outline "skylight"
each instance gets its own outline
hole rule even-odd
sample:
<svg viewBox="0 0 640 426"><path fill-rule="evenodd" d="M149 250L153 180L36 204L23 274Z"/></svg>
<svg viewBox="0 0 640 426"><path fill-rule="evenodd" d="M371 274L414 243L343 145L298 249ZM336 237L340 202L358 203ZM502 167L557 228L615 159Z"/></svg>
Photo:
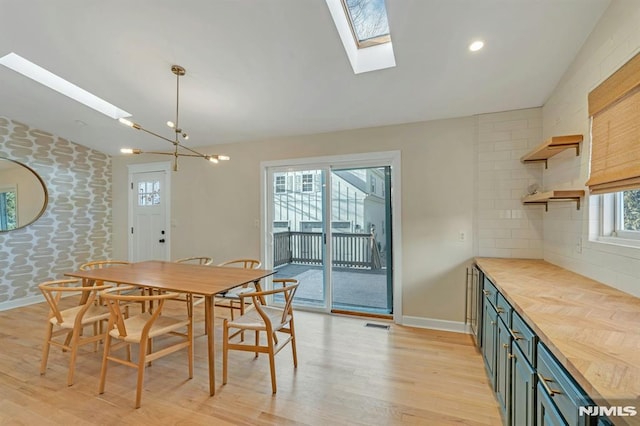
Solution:
<svg viewBox="0 0 640 426"><path fill-rule="evenodd" d="M356 42L359 48L364 48L384 43L390 42L389 28L386 9L384 0L342 0L349 18L349 22Z"/></svg>
<svg viewBox="0 0 640 426"><path fill-rule="evenodd" d="M56 75L47 70L12 52L0 58L0 64L5 66L31 79L56 91L114 119L132 116L131 114L111 104L104 100Z"/></svg>
<svg viewBox="0 0 640 426"><path fill-rule="evenodd" d="M384 0L325 0L352 68L355 74L391 68L396 66L394 53L389 31L389 25Z"/></svg>

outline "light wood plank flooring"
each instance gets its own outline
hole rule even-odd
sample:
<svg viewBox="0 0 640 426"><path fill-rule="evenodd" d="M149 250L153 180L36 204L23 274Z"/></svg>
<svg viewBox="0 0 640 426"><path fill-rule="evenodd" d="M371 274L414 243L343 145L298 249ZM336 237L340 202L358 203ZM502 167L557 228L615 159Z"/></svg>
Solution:
<svg viewBox="0 0 640 426"><path fill-rule="evenodd" d="M216 395L209 398L206 359L206 337L196 338L194 379L188 380L186 353L179 352L158 360L147 370L141 408L134 410L135 370L111 363L104 395L97 394L101 352L92 352L91 344L82 348L78 357L75 384L70 387L65 386L69 355L53 347L46 376L38 375L47 311L44 303L0 312L0 425L82 425L86 424L151 425L236 425L447 425L451 424L497 425L501 423L497 404L487 382L481 358L468 335L416 329L393 325L389 330L365 327L365 323L382 321L296 311L299 362L297 370L293 369L290 348L285 348L276 358L278 393L274 397L271 393L267 358L263 355L255 361L252 353L230 352L229 384L221 386L221 320L216 319ZM196 334L201 335L203 323L196 324Z"/></svg>

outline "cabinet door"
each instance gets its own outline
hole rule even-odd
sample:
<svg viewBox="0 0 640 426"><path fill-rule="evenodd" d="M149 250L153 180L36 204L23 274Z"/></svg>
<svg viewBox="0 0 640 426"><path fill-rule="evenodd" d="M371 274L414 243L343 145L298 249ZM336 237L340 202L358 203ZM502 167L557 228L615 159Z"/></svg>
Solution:
<svg viewBox="0 0 640 426"><path fill-rule="evenodd" d="M536 412L537 426L567 426L567 424L546 392L540 383L538 383L536 395L537 399Z"/></svg>
<svg viewBox="0 0 640 426"><path fill-rule="evenodd" d="M496 363L497 313L492 304L486 300L484 301L483 324L482 330L483 336L483 342L482 351L485 364L491 383L492 389L495 389L495 367Z"/></svg>
<svg viewBox="0 0 640 426"><path fill-rule="evenodd" d="M516 426L534 426L534 418L535 400L534 396L535 390L535 371L529 363L526 357L520 349L518 345L513 344L511 358L511 380L512 382L510 404L510 411L511 425Z"/></svg>
<svg viewBox="0 0 640 426"><path fill-rule="evenodd" d="M497 343L496 352L496 382L495 389L497 398L503 415L503 419L508 419L509 415L508 408L509 408L511 381L510 355L511 349L511 335L507 326L500 317L497 321L497 335L496 339Z"/></svg>

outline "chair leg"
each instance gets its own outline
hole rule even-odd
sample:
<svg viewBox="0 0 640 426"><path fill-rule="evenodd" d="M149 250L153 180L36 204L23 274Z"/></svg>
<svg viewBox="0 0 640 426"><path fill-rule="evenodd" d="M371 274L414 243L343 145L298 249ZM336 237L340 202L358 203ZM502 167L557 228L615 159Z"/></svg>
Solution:
<svg viewBox="0 0 640 426"><path fill-rule="evenodd" d="M189 379L193 379L193 365L194 361L193 352L193 325L192 320L191 320L188 326L188 331L187 331L189 343L188 349L188 353L189 375Z"/></svg>
<svg viewBox="0 0 640 426"><path fill-rule="evenodd" d="M47 328L46 335L43 347L42 358L40 372L41 376L45 374L47 365L50 348L50 341L52 337L53 328L53 324L49 321Z"/></svg>
<svg viewBox="0 0 640 426"><path fill-rule="evenodd" d="M297 357L296 342L295 335L294 322L292 317L289 323L289 330L291 337L291 341L290 341L292 349L294 368L297 368Z"/></svg>
<svg viewBox="0 0 640 426"><path fill-rule="evenodd" d="M105 339L104 346L103 357L100 376L99 387L99 394L103 394L104 392L106 375L108 362L108 356L110 355L111 343L111 337L109 333L107 333ZM127 346L127 350L129 354L130 354L129 344ZM128 359L130 360L130 355Z"/></svg>
<svg viewBox="0 0 640 426"><path fill-rule="evenodd" d="M255 330L255 346L258 347L260 339L259 330ZM255 353L255 358L258 358L259 354L259 353L257 350Z"/></svg>
<svg viewBox="0 0 640 426"><path fill-rule="evenodd" d="M138 370L137 381L136 396L135 409L139 408L141 405L141 397L143 384L144 374L146 359L146 354L148 350L147 344L150 339L146 340L143 339L140 344L139 353Z"/></svg>
<svg viewBox="0 0 640 426"><path fill-rule="evenodd" d="M227 382L228 352L228 346L229 334L228 325L228 321L225 317L223 325L223 380L222 382L224 386Z"/></svg>
<svg viewBox="0 0 640 426"><path fill-rule="evenodd" d="M67 384L69 386L73 385L74 372L78 349L78 344L80 336L82 329L74 329L72 338L70 343L71 353L69 368Z"/></svg>
<svg viewBox="0 0 640 426"><path fill-rule="evenodd" d="M277 389L276 388L276 381L275 362L275 358L274 349L272 344L270 344L269 353L269 360L271 377L272 391L273 394L276 394Z"/></svg>

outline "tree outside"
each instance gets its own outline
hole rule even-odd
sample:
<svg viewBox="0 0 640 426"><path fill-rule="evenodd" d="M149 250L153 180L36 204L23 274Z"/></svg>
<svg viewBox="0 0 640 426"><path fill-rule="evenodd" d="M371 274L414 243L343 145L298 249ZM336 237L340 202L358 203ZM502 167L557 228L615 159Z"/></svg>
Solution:
<svg viewBox="0 0 640 426"><path fill-rule="evenodd" d="M640 190L623 191L623 216L624 230L636 231L640 231Z"/></svg>

